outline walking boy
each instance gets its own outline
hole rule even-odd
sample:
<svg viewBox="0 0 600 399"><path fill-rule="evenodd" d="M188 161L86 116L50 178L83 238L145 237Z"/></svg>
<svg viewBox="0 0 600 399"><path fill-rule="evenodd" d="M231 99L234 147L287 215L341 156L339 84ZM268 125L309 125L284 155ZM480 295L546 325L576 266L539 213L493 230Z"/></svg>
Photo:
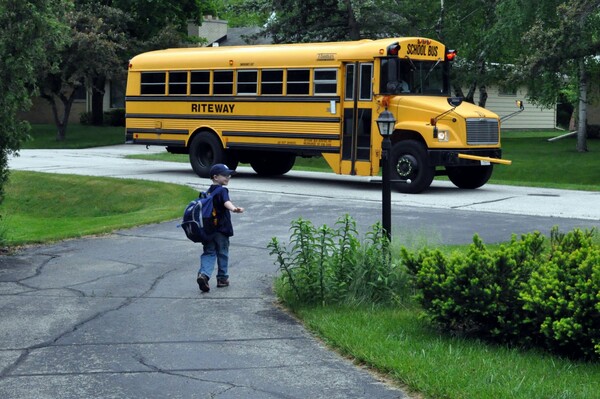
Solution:
<svg viewBox="0 0 600 399"><path fill-rule="evenodd" d="M208 282L213 272L216 261L218 266L217 279L217 287L225 287L229 286L228 266L229 236L233 236L233 229L230 212L239 213L245 212L243 208L237 207L230 201L228 189L224 186L228 184L231 177L235 172L223 164L216 164L211 167L210 173L212 184L208 191L212 196L214 194L213 205L216 212L217 222L216 231L210 241L203 244L203 253L200 258L200 268L198 272L197 281L199 287L202 292L210 292L210 287Z"/></svg>

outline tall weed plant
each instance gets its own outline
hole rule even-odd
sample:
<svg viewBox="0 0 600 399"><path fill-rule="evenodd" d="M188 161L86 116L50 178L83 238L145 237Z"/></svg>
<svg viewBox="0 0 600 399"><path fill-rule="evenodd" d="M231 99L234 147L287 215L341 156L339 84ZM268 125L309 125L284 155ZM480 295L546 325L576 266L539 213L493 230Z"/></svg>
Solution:
<svg viewBox="0 0 600 399"><path fill-rule="evenodd" d="M393 261L390 252L390 243L380 223L373 225L361 242L354 219L347 214L336 221L334 229L327 226L315 227L311 221L302 218L292 221L289 244L282 243L274 236L268 246L270 255L274 256L280 272L276 285L277 292L280 298L289 305L320 305L348 303L377 303L381 304L396 303L406 297L407 275L401 265Z"/></svg>

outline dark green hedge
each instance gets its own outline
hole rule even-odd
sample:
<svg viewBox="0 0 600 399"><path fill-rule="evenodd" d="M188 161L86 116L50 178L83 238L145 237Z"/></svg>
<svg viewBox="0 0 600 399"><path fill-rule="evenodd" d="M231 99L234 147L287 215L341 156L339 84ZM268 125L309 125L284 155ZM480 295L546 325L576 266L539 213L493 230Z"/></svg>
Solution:
<svg viewBox="0 0 600 399"><path fill-rule="evenodd" d="M487 249L477 234L467 253L446 256L438 250L424 249L413 254L403 248L401 256L418 290L417 297L431 321L447 331L520 346L541 346L553 352L571 357L590 359L600 359L600 247L594 244L592 238L595 231L582 231L578 229L562 235L555 227L551 233L550 242L538 232L527 234L518 239L514 235L509 243L492 252Z"/></svg>

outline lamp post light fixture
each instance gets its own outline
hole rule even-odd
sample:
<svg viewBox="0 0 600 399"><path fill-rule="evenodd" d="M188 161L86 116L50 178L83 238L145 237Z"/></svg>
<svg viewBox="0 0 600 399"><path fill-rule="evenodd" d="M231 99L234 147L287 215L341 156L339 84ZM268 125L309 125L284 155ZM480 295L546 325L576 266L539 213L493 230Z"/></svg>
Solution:
<svg viewBox="0 0 600 399"><path fill-rule="evenodd" d="M383 138L382 145L382 155L381 159L382 175L382 225L389 242L391 242L392 235L391 220L391 190L390 167L390 156L391 142L390 138L395 128L396 120L391 112L389 112L386 108L379 116L377 120L376 120L380 134Z"/></svg>

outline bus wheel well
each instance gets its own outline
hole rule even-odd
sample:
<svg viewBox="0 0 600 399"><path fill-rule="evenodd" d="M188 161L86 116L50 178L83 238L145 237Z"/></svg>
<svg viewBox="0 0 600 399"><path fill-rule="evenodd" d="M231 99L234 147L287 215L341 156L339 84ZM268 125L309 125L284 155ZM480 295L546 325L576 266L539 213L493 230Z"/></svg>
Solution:
<svg viewBox="0 0 600 399"><path fill-rule="evenodd" d="M406 141L408 140L420 142L422 144L427 148L427 144L420 133L410 130L396 130L393 135L391 139L392 145L402 141Z"/></svg>
<svg viewBox="0 0 600 399"><path fill-rule="evenodd" d="M225 163L230 169L235 170L238 165L238 160L234 153L225 149L219 136L213 131L209 129L197 129L190 138L188 143L190 164L196 173L201 177L210 177L210 168L217 163Z"/></svg>
<svg viewBox="0 0 600 399"><path fill-rule="evenodd" d="M197 135L202 134L209 134L214 136L220 140L218 141L221 141L216 132L209 128L203 127L195 130L190 136L188 140L188 148L190 147L192 142Z"/></svg>

